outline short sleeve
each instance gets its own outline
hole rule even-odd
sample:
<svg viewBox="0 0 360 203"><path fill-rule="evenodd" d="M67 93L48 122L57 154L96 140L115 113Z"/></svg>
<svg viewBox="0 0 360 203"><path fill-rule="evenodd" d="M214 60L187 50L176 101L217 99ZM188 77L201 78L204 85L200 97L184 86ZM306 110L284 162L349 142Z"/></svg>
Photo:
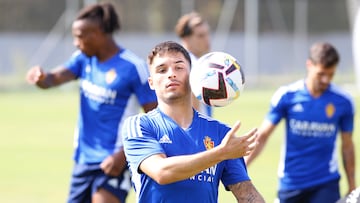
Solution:
<svg viewBox="0 0 360 203"><path fill-rule="evenodd" d="M84 67L83 66L83 61L87 59L86 58L79 50L77 51L75 51L69 59L64 63L64 67L65 67L71 71L76 77L77 78L79 78L81 74Z"/></svg>
<svg viewBox="0 0 360 203"><path fill-rule="evenodd" d="M235 159L227 160L225 161L225 165L223 173L221 180L225 187L226 189L228 185L235 184L239 182L247 181L251 179L249 177L248 175L246 166L243 158L237 158L239 159Z"/></svg>
<svg viewBox="0 0 360 203"><path fill-rule="evenodd" d="M340 130L343 132L352 132L354 127L354 120L355 110L355 106L351 97L348 97L344 106L344 113L340 120L339 127L340 125Z"/></svg>
<svg viewBox="0 0 360 203"><path fill-rule="evenodd" d="M274 94L271 99L270 108L266 116L266 120L267 118L271 123L275 124L279 123L282 118L286 116L285 100L286 92L286 88L284 87L280 87Z"/></svg>
<svg viewBox="0 0 360 203"><path fill-rule="evenodd" d="M122 135L124 147L125 154L128 162L132 171L140 172L139 169L140 164L143 160L152 155L157 154L164 153L163 149L154 136L153 128L150 124L146 118L145 114L138 114L140 115L130 117L125 120L122 131Z"/></svg>

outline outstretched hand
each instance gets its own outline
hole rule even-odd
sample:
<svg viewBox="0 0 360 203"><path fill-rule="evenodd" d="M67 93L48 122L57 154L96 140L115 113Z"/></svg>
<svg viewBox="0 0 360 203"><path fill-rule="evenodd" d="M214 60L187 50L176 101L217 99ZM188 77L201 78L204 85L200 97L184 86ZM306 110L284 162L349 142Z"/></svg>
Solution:
<svg viewBox="0 0 360 203"><path fill-rule="evenodd" d="M256 144L257 128L255 128L251 130L245 134L241 136L236 136L236 132L237 132L241 125L240 121L237 121L232 128L225 136L220 145L222 148L225 159L232 159L241 157L249 155L251 151L255 148Z"/></svg>
<svg viewBox="0 0 360 203"><path fill-rule="evenodd" d="M32 67L32 68L28 70L26 77L27 82L30 84L35 84L42 80L44 78L45 74L41 67L39 66L36 66Z"/></svg>

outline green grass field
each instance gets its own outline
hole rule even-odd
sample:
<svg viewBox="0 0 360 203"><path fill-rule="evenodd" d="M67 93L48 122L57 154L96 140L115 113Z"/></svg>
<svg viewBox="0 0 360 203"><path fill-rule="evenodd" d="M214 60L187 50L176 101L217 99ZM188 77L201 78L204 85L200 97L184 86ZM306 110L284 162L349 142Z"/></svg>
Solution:
<svg viewBox="0 0 360 203"><path fill-rule="evenodd" d="M60 88L45 91L30 89L26 91L0 92L0 158L1 162L0 171L0 202L13 203L23 202L32 203L61 203L66 201L69 181L72 165L72 152L73 130L77 119L78 103L77 92L69 88ZM240 130L240 134L258 126L267 110L272 91L246 90L237 101L226 107L215 109L215 117L220 120L231 125L237 120L242 121L242 126ZM277 179L276 174L283 129L280 125L271 138L264 152L249 168L249 173L254 183L267 202L273 202L276 195ZM219 202L234 202L231 192L225 192L221 185ZM360 156L360 141L357 128L354 139L357 148L357 161ZM344 177L341 182L341 190L343 194L347 191ZM134 193L128 197L129 202L134 202ZM357 109L360 109L359 104L360 97L356 96ZM360 120L356 118L356 127L360 126ZM356 182L360 184L359 173ZM357 162L357 170L360 167Z"/></svg>

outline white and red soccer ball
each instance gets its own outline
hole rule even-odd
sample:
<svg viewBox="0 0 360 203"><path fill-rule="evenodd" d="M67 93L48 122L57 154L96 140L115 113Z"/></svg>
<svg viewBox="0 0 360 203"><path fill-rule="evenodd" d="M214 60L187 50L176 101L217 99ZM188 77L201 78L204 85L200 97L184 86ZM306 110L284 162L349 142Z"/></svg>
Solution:
<svg viewBox="0 0 360 203"><path fill-rule="evenodd" d="M225 106L231 103L238 98L240 94L244 87L245 81L245 76L241 66L235 58L229 54L224 52L211 52L200 57L198 61L194 63L190 75L190 83L192 91L196 98L202 102L210 106L219 107Z"/></svg>

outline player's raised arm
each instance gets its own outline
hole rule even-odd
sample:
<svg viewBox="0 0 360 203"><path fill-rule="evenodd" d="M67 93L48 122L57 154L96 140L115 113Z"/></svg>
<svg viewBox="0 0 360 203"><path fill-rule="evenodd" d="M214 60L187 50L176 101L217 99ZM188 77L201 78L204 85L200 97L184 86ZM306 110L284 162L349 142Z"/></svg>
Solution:
<svg viewBox="0 0 360 203"><path fill-rule="evenodd" d="M252 163L252 162L262 151L266 144L268 140L268 139L276 127L277 126L273 124L267 120L264 120L261 126L258 131L258 134L256 140L256 146L245 158L244 156L245 162L248 166Z"/></svg>
<svg viewBox="0 0 360 203"><path fill-rule="evenodd" d="M60 67L56 68L50 72L46 72L39 66L35 66L31 68L30 68L27 73L26 75L26 79L29 84L33 84L43 89L45 89L56 86L75 79L75 75L69 70L64 67Z"/></svg>
<svg viewBox="0 0 360 203"><path fill-rule="evenodd" d="M140 170L151 177L159 184L167 184L186 179L222 161L242 157L250 153L254 149L257 129L253 129L242 136L236 136L236 133L240 127L240 122L236 122L234 126L227 134L222 141L221 144L210 150L190 155L176 156L168 157L164 154L159 154L153 155L143 160L140 166Z"/></svg>

